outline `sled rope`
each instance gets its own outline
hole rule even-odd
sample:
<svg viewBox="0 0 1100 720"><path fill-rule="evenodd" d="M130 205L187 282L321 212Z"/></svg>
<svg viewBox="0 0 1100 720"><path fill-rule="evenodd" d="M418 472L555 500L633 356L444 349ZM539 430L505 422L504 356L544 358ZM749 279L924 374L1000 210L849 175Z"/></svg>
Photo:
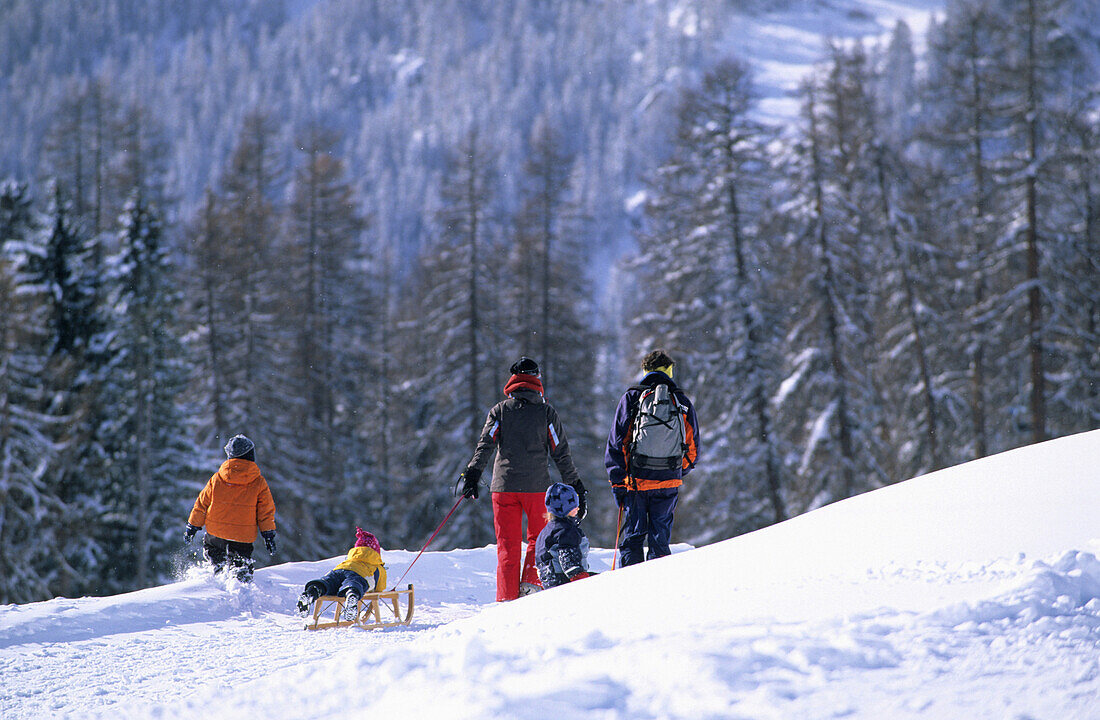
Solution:
<svg viewBox="0 0 1100 720"><path fill-rule="evenodd" d="M413 566L449 520L457 509L462 500L466 499L465 496L459 496L454 505L414 559L410 564L401 577L393 587L395 589L399 586Z"/></svg>

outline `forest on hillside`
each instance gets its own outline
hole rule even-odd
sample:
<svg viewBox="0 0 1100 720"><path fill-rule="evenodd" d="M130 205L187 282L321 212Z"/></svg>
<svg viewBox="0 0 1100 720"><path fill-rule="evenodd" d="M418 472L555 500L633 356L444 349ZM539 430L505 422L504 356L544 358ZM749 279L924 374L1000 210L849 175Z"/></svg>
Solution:
<svg viewBox="0 0 1100 720"><path fill-rule="evenodd" d="M884 43L834 40L797 92L802 114L786 125L764 123L754 65L717 44L730 3L700 2L691 33L657 15L668 4L512 3L325 3L328 12L309 12L310 3L179 3L114 0L85 8L53 0L0 8L0 99L21 104L0 125L0 339L0 603L123 591L158 583L175 572L187 511L235 432L250 435L278 506L281 559L316 559L344 551L357 524L371 529L386 547L419 548L454 502L453 487L512 362L522 353L538 359L592 501L586 528L597 546L612 543L615 516L603 469L603 448L615 404L647 350L661 346L677 359L676 380L695 401L701 428L699 464L682 489L673 540L702 544L747 532L877 487L1024 444L1095 428L1100 420L1100 48L1096 7L1067 0L966 0L952 2L920 38L901 23ZM467 503L440 535L440 548L493 542L489 502Z"/></svg>

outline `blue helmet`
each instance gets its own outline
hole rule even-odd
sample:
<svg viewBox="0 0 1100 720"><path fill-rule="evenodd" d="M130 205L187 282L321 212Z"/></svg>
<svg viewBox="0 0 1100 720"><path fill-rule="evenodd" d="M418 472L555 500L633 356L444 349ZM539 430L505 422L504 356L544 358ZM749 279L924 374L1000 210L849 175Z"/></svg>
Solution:
<svg viewBox="0 0 1100 720"><path fill-rule="evenodd" d="M545 504L548 512L557 517L566 517L575 508L579 507L579 497L573 487L559 482L552 485L547 489L545 496Z"/></svg>

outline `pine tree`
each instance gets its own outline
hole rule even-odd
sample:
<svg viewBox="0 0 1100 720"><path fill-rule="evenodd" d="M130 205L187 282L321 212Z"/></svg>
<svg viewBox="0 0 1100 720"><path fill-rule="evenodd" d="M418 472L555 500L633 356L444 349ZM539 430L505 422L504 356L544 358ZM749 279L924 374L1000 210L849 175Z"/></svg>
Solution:
<svg viewBox="0 0 1100 720"><path fill-rule="evenodd" d="M861 59L834 53L823 77L812 78L803 85L805 129L792 173L798 178L798 195L792 207L800 221L790 242L798 267L792 274L800 302L794 312L798 318L786 337L791 366L781 391L784 402L783 419L796 433L793 438L800 448L798 501L803 509L844 498L877 486L885 479L876 461L883 453L876 436L881 420L869 357L873 336L870 269L876 266L870 190L864 152L868 148L866 78L859 74Z"/></svg>
<svg viewBox="0 0 1100 720"><path fill-rule="evenodd" d="M115 135L119 104L104 80L95 79L85 82L70 80L44 140L43 163L47 176L53 178L71 207L74 219L82 223L93 236L113 226L121 204L110 200L109 166L116 154Z"/></svg>
<svg viewBox="0 0 1100 720"><path fill-rule="evenodd" d="M0 315L0 603L22 603L51 598L51 585L56 583L56 564L51 556L57 528L64 509L47 482L46 469L57 466L52 438L57 432L60 419L47 413L42 383L46 345L43 331L45 302L20 284L20 265L28 259L26 242L36 233L35 219L26 185L6 180L0 187L0 305L5 309Z"/></svg>
<svg viewBox="0 0 1100 720"><path fill-rule="evenodd" d="M520 352L537 357L545 382L554 382L554 373L565 368L566 363L556 355L572 340L559 331L564 309L555 296L554 267L571 253L577 253L575 244L569 244L571 224L577 220L577 210L569 196L573 158L558 133L543 116L532 130L528 156L525 162L523 199L516 218L514 266L518 268L513 296L517 298L516 327L523 329L514 336ZM575 255L567 261L576 263Z"/></svg>
<svg viewBox="0 0 1100 720"><path fill-rule="evenodd" d="M91 270L101 236L88 237L71 219L70 207L56 186L50 186L48 191L48 204L37 233L24 246L25 259L21 263L21 283L44 300L43 316L45 361L41 381L47 403L43 411L48 415L66 418L64 423L51 429L50 440L57 454L43 476L48 478L48 494L59 499L63 511L55 532L56 572L50 580L53 594L73 595L99 589L98 579L107 551L95 531L101 516L100 494L105 473L106 454L100 439L99 425L102 415L103 324L96 303L98 279Z"/></svg>
<svg viewBox="0 0 1100 720"><path fill-rule="evenodd" d="M1053 384L1049 398L1051 430L1059 435L1095 427L1100 419L1100 129L1091 119L1098 101L1095 92L1088 92L1065 106L1058 123L1067 132L1054 181L1061 181L1057 205L1064 229L1053 237L1047 262L1054 291L1052 299L1048 350L1051 355ZM1088 88L1087 81L1072 86Z"/></svg>
<svg viewBox="0 0 1100 720"><path fill-rule="evenodd" d="M1075 115L1089 106L1088 93L1095 93L1100 72L1095 56L1095 36L1078 38L1068 31L1084 10L1065 0L1030 0L1003 5L1008 30L1003 50L1006 130L1012 149L1000 173L1010 200L1011 216L1017 229L1006 242L1005 253L1011 255L1011 284L1005 296L1003 316L1027 318L1023 326L1014 326L1010 349L1002 359L1028 368L1018 384L1020 392L1007 400L1023 441L1037 442L1049 438L1054 427L1049 404L1050 395L1065 396L1061 384L1077 384L1059 366L1065 361L1054 353L1065 334L1063 321L1076 314L1069 298L1076 279L1063 286L1064 268L1075 265L1081 246L1061 240L1068 235L1076 235L1062 208L1062 198L1072 181L1062 172L1064 149L1074 142L1067 132L1074 124L1065 115Z"/></svg>
<svg viewBox="0 0 1100 720"><path fill-rule="evenodd" d="M178 334L176 309L181 303L163 227L155 210L137 190L126 208L116 254L109 259L110 338L103 393L110 411L102 429L110 455L108 482L102 493L107 524L101 531L112 560L105 574L108 586L115 590L138 588L166 581L170 576L172 551L179 546L179 532L194 495L197 450L189 443L188 408L179 401L187 382L190 364Z"/></svg>
<svg viewBox="0 0 1100 720"><path fill-rule="evenodd" d="M932 176L942 179L928 190L937 198L932 211L938 218L937 226L959 247L955 262L964 295L955 301L965 323L947 334L941 344L952 338L960 352L947 351L945 356L965 358L967 365L957 374L965 380L964 392L969 408L967 427L959 444L969 449L959 459L985 456L990 452L994 399L990 378L992 349L1001 343L990 321L990 307L998 286L994 241L1000 232L1002 198L995 192L994 171L1001 130L1000 85L990 60L1005 30L997 15L985 3L961 3L952 7L949 15L930 40L929 71L922 94L925 109L920 133L932 159Z"/></svg>
<svg viewBox="0 0 1100 720"><path fill-rule="evenodd" d="M1026 0L1018 13L1009 20L1009 25L1022 29L1022 53L1008 55L1017 62L1010 75L1020 82L1015 88L1008 84L1010 132L1018 137L1018 149L1009 172L1015 176L1014 183L1023 183L1022 213L1024 224L1020 240L1025 258L1025 273L1021 287L1026 298L1026 342L1028 365L1027 415L1033 443L1047 439L1045 350L1044 305L1040 274L1039 175L1043 170L1040 154L1047 155L1041 145L1047 138L1040 136L1046 120L1043 105L1045 90L1041 85L1045 74L1039 64L1051 59L1042 45L1050 35L1053 20L1048 7L1040 8L1040 0Z"/></svg>
<svg viewBox="0 0 1100 720"><path fill-rule="evenodd" d="M302 388L294 384L297 356L293 284L287 281L296 271L298 259L283 251L284 179L286 168L278 126L268 113L255 109L243 119L231 157L214 196L207 202L202 220L195 223L193 253L204 289L198 321L207 340L196 371L212 378L205 389L222 391L220 396L200 399L201 404L216 411L203 421L222 420L224 427L203 426L198 437L216 439L215 447L237 432L247 434L257 445L257 459L267 478L282 516L294 505L280 505L279 496L293 494L293 483L314 473L311 451L300 440L296 421L305 415L306 399ZM310 543L317 535L311 512L285 518L285 546L293 558L297 539Z"/></svg>
<svg viewBox="0 0 1100 720"><path fill-rule="evenodd" d="M465 351L467 396L464 401L463 413L468 417L468 442L475 443L482 428L487 399L493 396L482 378L485 366L490 365L501 342L498 323L498 288L488 282L490 275L489 259L499 251L499 218L495 204L498 179L491 152L484 143L477 128L472 127L449 155L440 190L441 206L436 215L441 238L466 254L463 296L467 314Z"/></svg>
<svg viewBox="0 0 1100 720"><path fill-rule="evenodd" d="M462 373L466 371L465 354L468 342L469 308L466 297L469 255L464 249L441 239L426 247L402 312L403 336L399 356L417 359L405 374L408 385L399 391L399 406L408 409L403 428L397 432L406 439L406 465L411 471L394 499L406 510L401 536L414 543L426 537L450 506L455 484L475 448L470 439L468 398ZM452 546L476 546L492 542L491 505L486 502L475 503L449 526L440 540Z"/></svg>
<svg viewBox="0 0 1100 720"><path fill-rule="evenodd" d="M289 489L286 515L311 513L318 523L317 537L302 538L302 553L322 553L353 533L356 522L363 523L364 503L378 494L379 479L359 427L377 416L367 408L371 354L365 338L370 337L374 305L366 275L371 265L362 252L361 236L366 224L357 207L343 161L335 155L339 136L316 125L307 129L299 145L304 159L295 174L285 255L301 259L289 268L287 305L295 314L295 326L300 328L295 348L296 366L290 368L294 379L287 383L286 393L296 386L304 399L303 414L294 424L301 429L296 440L311 457L313 475Z"/></svg>
<svg viewBox="0 0 1100 720"><path fill-rule="evenodd" d="M261 413L260 405L277 392L276 384L283 374L269 372L271 365L279 362L277 347L285 339L279 327L275 290L279 271L286 269L272 257L281 217L280 201L284 169L277 143L277 128L273 119L263 111L253 111L243 119L236 146L221 182L220 214L219 221L226 236L217 260L219 294L216 315L222 326L221 335L228 339L218 365L209 369L223 374L221 385L227 392L227 427L216 429L219 437L226 438L238 432L254 433L271 421Z"/></svg>
<svg viewBox="0 0 1100 720"><path fill-rule="evenodd" d="M228 373L223 358L231 336L228 325L222 318L222 293L227 286L223 263L229 260L228 236L222 222L223 212L213 191L207 188L203 204L186 230L187 244L185 280L188 286L188 314L192 328L190 345L201 369L194 374L195 386L188 395L197 399L197 410L204 416L199 426L204 428L200 437L203 444L216 447L230 426L229 415Z"/></svg>
<svg viewBox="0 0 1100 720"><path fill-rule="evenodd" d="M916 122L913 108L918 97L917 61L912 30L905 21L899 21L895 26L881 60L881 71L875 79L873 94L876 100L876 114L880 118L876 124L882 128L881 142L894 147L902 147L911 140Z"/></svg>
<svg viewBox="0 0 1100 720"><path fill-rule="evenodd" d="M920 217L929 213L923 199L928 176L921 176L916 184L910 182L917 173L915 169L906 170L897 150L881 144L876 146L874 159L885 248L877 304L881 339L876 371L882 377L878 385L885 388L884 400L889 404L887 430L890 438L883 464L891 467L887 477L898 481L948 466L952 457L947 430L953 425L952 418L965 404L965 399L954 393L943 376L951 353L943 353L951 334L950 310L936 294L943 277L950 277L947 252L939 245L936 230Z"/></svg>
<svg viewBox="0 0 1100 720"><path fill-rule="evenodd" d="M134 192L140 192L146 203L153 207L161 208L160 213L164 216L172 205L166 191L170 149L162 123L147 106L136 103L118 110L111 129L116 150L110 158L105 176L101 181L110 189L102 203L112 228L127 215Z"/></svg>
<svg viewBox="0 0 1100 720"><path fill-rule="evenodd" d="M591 322L590 261L597 238L591 237L591 225L576 191L575 154L568 149L561 133L543 115L532 129L528 156L524 164L519 208L514 218L508 276L502 286L502 304L514 311L507 325L511 362L523 354L535 358L540 366L546 395L559 413L573 453L580 459L587 455L580 448L599 449L607 427L599 421L592 372L600 340ZM578 470L588 476L603 469L585 470L582 463Z"/></svg>
<svg viewBox="0 0 1100 720"><path fill-rule="evenodd" d="M939 245L939 234L932 225L922 224L919 217L926 212L925 189L929 180L919 164L910 162L905 154L914 141L914 122L907 103L912 103L914 61L907 32L895 33L882 71L873 70L874 58L865 58L857 48L846 63L877 93L864 103L863 123L866 130L859 151L862 170L858 179L868 200L866 232L874 233L876 247L871 268L876 348L872 356L876 383L887 409L879 416L884 440L880 461L887 479L905 479L947 465L944 432L949 424L950 406L960 402L946 386L935 345L950 333L944 317L950 315L934 288L948 273L945 251ZM837 56L850 54L837 48Z"/></svg>
<svg viewBox="0 0 1100 720"><path fill-rule="evenodd" d="M970 326L964 330L964 341L971 352L972 404L976 454L1048 438L1054 427L1048 404L1051 397L1066 397L1060 385L1073 374L1053 369L1070 357L1063 351L1066 323L1078 309L1066 300L1081 281L1065 276L1078 252L1062 239L1074 234L1064 198L1073 181L1073 171L1066 175L1065 152L1075 112L1072 108L1097 73L1071 33L1064 32L1071 12L1067 3L1053 1L1016 3L961 3L950 12L933 48L927 105L935 114L928 144L942 154L944 206L964 197L972 209L968 216L952 212L957 232L975 239L974 250L958 262L975 294L969 308ZM960 153L970 170L966 175L953 171Z"/></svg>
<svg viewBox="0 0 1100 720"><path fill-rule="evenodd" d="M488 409L498 398L485 381L500 376L491 370L502 363L504 340L500 284L504 278L492 258L501 255L499 217L495 204L498 190L493 154L473 128L458 140L448 156L440 188L440 205L435 214L437 236L422 254L413 290L411 312L421 317L416 336L405 352L421 359L406 405L415 409L409 430L415 444L412 461L419 475L432 479L425 485L414 481L405 494L407 507L428 510L411 516L406 534L415 542L428 534L446 511L455 481L473 453ZM452 545L482 545L493 541L490 502L474 503L447 527L441 540Z"/></svg>
<svg viewBox="0 0 1100 720"><path fill-rule="evenodd" d="M752 118L756 100L749 68L742 62L727 59L705 75L699 88L686 91L678 112L679 125L672 157L654 173L647 210L649 232L641 236L645 312L640 323L645 346L658 345L676 349L679 364L689 371L698 390L692 393L705 430L707 459L686 484L684 502L694 508L708 537L725 536L786 519L788 512L783 486L782 451L769 402L778 385L779 316L767 289L769 253L762 228L766 221L772 169L766 149L772 133Z"/></svg>

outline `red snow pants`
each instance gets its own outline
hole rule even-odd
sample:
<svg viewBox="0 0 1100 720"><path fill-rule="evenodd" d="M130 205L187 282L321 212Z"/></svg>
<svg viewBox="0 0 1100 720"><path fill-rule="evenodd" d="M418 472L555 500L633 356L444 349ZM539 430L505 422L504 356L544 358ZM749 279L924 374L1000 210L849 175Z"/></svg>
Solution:
<svg viewBox="0 0 1100 720"><path fill-rule="evenodd" d="M535 561L535 546L538 535L546 523L545 514L544 493L492 492L492 500L495 532L497 543L497 602L518 599L520 582L539 584ZM527 548L520 573L523 536L523 515L527 516L526 531Z"/></svg>

